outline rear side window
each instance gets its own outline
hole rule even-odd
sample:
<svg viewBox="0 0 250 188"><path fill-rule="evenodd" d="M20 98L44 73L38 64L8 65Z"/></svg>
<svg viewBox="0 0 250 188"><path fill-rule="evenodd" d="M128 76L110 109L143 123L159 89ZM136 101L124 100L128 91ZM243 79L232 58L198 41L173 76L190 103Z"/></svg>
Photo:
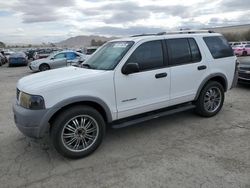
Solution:
<svg viewBox="0 0 250 188"><path fill-rule="evenodd" d="M195 40L191 38L188 39L189 43L192 57L192 62L200 62L201 60L201 54L198 46Z"/></svg>
<svg viewBox="0 0 250 188"><path fill-rule="evenodd" d="M232 50L231 46L230 46L225 38L221 36L214 36L210 37L204 37L204 40L212 55L214 59L223 58L227 57L234 56L233 50Z"/></svg>
<svg viewBox="0 0 250 188"><path fill-rule="evenodd" d="M194 39L190 38L180 38L176 39L168 39L167 42L168 51L170 58L170 65L179 65L184 64L193 63L201 61L201 56L199 48Z"/></svg>
<svg viewBox="0 0 250 188"><path fill-rule="evenodd" d="M160 68L164 66L163 59L162 42L160 41L152 41L144 43L137 48L133 53L128 60L129 63L138 63L140 70L141 71L155 69Z"/></svg>
<svg viewBox="0 0 250 188"><path fill-rule="evenodd" d="M73 52L67 52L66 55L67 60L74 60L76 58L76 54Z"/></svg>

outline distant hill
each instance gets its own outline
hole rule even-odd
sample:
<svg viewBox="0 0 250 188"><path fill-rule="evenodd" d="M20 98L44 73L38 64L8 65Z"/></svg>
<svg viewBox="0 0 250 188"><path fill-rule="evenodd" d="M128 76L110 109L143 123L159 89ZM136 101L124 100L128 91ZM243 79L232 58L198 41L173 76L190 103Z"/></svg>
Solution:
<svg viewBox="0 0 250 188"><path fill-rule="evenodd" d="M78 36L72 37L57 43L55 44L59 47L73 47L78 48L83 47L87 47L91 46L91 42L94 38L95 41L107 41L115 39L115 37L110 37L110 38L102 36L97 36L93 35L89 36L81 35L83 36Z"/></svg>

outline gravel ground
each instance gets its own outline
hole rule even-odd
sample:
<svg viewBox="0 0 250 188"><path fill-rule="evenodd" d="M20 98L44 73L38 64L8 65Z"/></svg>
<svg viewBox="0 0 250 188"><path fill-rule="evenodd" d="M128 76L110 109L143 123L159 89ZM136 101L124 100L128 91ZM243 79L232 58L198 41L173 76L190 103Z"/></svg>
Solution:
<svg viewBox="0 0 250 188"><path fill-rule="evenodd" d="M190 112L186 112L150 121L136 126L115 130L109 128L103 143L95 153L86 158L78 160L71 160L64 158L58 154L50 143L48 136L40 140L34 140L27 138L18 131L14 124L11 104L15 96L15 86L18 79L25 75L32 74L27 67L8 68L6 65L0 68L0 187L116 187L137 187L204 188L250 188L250 90L250 86L240 86L226 93L226 99L222 111L216 116L212 118L202 118Z"/></svg>

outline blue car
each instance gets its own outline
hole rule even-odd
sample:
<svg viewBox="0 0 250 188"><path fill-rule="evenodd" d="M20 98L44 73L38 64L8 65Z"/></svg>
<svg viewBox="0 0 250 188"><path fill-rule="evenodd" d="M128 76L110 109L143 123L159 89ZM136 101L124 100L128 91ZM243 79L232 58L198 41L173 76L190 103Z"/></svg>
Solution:
<svg viewBox="0 0 250 188"><path fill-rule="evenodd" d="M19 53L14 53L10 55L9 60L9 67L14 66L20 66L22 65L27 66L28 62L28 60L26 54L22 52L17 52Z"/></svg>

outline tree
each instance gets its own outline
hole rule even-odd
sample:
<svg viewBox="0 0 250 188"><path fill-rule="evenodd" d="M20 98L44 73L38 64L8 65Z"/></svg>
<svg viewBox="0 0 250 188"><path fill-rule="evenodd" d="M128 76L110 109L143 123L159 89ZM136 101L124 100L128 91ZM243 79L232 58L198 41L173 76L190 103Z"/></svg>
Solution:
<svg viewBox="0 0 250 188"><path fill-rule="evenodd" d="M0 48L5 48L6 47L5 43L4 43L0 41Z"/></svg>
<svg viewBox="0 0 250 188"><path fill-rule="evenodd" d="M246 31L243 35L246 41L250 41L250 30Z"/></svg>

